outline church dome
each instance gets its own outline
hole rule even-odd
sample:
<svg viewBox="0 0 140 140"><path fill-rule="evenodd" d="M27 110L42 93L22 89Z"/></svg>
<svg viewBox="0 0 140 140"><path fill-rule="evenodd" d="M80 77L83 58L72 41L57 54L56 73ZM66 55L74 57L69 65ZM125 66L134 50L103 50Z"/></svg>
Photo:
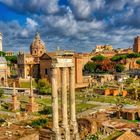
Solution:
<svg viewBox="0 0 140 140"><path fill-rule="evenodd" d="M36 33L35 37L33 41L30 46L30 51L31 55L36 56L34 57L39 57L45 53L46 51L44 42L41 40L39 33Z"/></svg>

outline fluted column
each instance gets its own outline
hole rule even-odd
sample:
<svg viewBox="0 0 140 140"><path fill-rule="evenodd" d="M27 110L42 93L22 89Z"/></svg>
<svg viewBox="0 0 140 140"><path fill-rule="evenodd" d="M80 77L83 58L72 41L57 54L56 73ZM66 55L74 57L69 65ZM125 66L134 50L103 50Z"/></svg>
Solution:
<svg viewBox="0 0 140 140"><path fill-rule="evenodd" d="M55 140L60 140L59 127L59 123L58 108L58 100L57 85L57 70L58 69L54 68L52 70L51 83L52 81L52 115L53 119L52 117L53 121L53 130L55 133Z"/></svg>
<svg viewBox="0 0 140 140"><path fill-rule="evenodd" d="M69 80L70 92L70 123L73 130L74 139L77 139L78 129L77 127L76 116L75 101L75 68L74 67L70 67L70 80L69 78L70 82Z"/></svg>
<svg viewBox="0 0 140 140"><path fill-rule="evenodd" d="M62 126L64 129L65 140L70 140L70 135L68 123L68 119L67 108L67 80L66 71L66 67L62 67L64 68L61 68L62 74L61 73L62 77Z"/></svg>

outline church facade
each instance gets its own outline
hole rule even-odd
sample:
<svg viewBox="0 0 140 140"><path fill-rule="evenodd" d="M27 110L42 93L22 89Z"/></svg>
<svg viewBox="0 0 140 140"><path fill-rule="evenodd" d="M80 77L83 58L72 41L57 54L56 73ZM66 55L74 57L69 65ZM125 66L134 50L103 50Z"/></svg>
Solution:
<svg viewBox="0 0 140 140"><path fill-rule="evenodd" d="M40 74L40 69L39 65L40 61L40 57L46 52L45 44L44 43L41 39L39 34L37 33L35 36L34 40L33 41L30 46L30 54L26 54L26 53L19 52L17 56L18 71L18 75L20 78L27 79L32 75L33 78L39 78Z"/></svg>

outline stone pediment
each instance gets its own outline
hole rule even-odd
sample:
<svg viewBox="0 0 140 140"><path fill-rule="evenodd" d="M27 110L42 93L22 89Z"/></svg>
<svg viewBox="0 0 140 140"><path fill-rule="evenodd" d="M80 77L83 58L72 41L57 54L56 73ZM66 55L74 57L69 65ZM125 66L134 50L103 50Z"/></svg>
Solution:
<svg viewBox="0 0 140 140"><path fill-rule="evenodd" d="M42 60L51 60L52 58L46 53L45 53L39 58Z"/></svg>

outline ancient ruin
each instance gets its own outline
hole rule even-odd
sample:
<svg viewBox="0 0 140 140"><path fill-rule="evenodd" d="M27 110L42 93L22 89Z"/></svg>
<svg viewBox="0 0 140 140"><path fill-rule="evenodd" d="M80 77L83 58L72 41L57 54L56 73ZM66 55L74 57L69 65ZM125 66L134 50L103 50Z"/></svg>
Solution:
<svg viewBox="0 0 140 140"><path fill-rule="evenodd" d="M12 99L11 106L9 106L10 110L15 111L20 109L20 103L17 99L17 97L15 87L15 80L13 83L13 90Z"/></svg>
<svg viewBox="0 0 140 140"><path fill-rule="evenodd" d="M61 57L58 57L53 60L52 69L51 74L52 72L52 79L51 77L52 87L52 100L53 118L53 130L55 133L55 138L56 140L60 140L61 138L61 131L65 132L64 133L64 139L67 140L73 140L71 139L77 140L78 138L78 131L76 119L75 102L75 74L74 65L72 61L72 58L64 58L63 56L59 56ZM58 102L58 97L57 74L57 69L60 69L61 71L62 78L61 81L61 88L62 94L61 98L62 106L62 124L60 124L62 127L62 129L60 129L59 124L59 118L58 107L59 109ZM68 70L70 74L69 79L69 83L67 83L66 75L66 71ZM68 104L67 100L68 98L69 100L70 116L70 120L68 120ZM68 95L67 90L69 89L69 94L70 94L69 98L66 96ZM70 135L70 128L72 131L72 135ZM68 89L67 87L69 84L69 88ZM70 125L69 123L70 121Z"/></svg>

